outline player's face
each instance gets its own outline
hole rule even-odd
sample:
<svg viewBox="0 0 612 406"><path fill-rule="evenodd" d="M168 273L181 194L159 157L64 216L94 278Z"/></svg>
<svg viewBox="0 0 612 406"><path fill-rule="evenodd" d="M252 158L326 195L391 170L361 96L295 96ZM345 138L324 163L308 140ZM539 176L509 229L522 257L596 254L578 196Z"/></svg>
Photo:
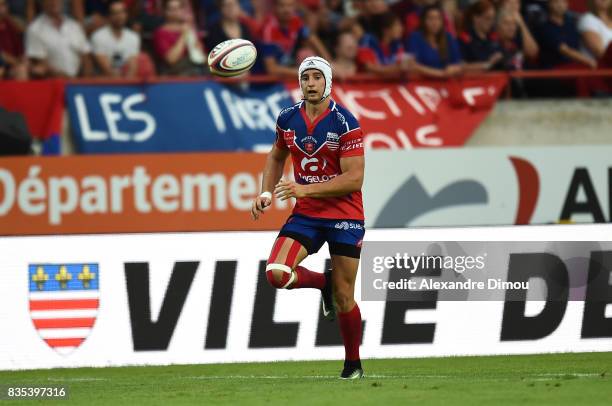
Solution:
<svg viewBox="0 0 612 406"><path fill-rule="evenodd" d="M320 101L323 95L325 87L325 79L323 75L319 70L314 69L310 69L303 72L300 79L302 92L306 101L316 104Z"/></svg>

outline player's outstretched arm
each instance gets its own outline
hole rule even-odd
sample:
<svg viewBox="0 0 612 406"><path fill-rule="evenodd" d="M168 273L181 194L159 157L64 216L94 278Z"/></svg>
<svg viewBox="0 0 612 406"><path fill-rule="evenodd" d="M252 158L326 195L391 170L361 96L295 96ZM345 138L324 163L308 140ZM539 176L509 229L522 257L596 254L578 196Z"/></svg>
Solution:
<svg viewBox="0 0 612 406"><path fill-rule="evenodd" d="M271 204L271 194L282 175L286 159L289 154L289 150L284 150L274 145L272 149L268 155L265 164L263 174L261 194L255 198L252 204L252 218L256 221L259 217L259 215L264 213L264 209Z"/></svg>
<svg viewBox="0 0 612 406"><path fill-rule="evenodd" d="M276 185L274 192L276 196L282 200L285 200L292 197L297 198L309 197L314 198L321 198L343 196L355 192L360 191L363 183L365 162L363 155L350 157L340 158L340 164L342 173L327 182L302 185L292 181L283 180Z"/></svg>

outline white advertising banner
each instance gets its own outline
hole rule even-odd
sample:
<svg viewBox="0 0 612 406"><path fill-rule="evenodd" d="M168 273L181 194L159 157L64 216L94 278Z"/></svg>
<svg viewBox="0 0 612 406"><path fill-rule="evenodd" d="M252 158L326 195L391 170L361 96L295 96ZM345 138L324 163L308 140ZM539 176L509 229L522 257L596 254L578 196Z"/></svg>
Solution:
<svg viewBox="0 0 612 406"><path fill-rule="evenodd" d="M505 148L469 148L399 151L367 151L366 178L364 184L364 203L366 214L366 226L378 228L418 227L423 226L455 226L610 222L612 200L612 145L596 146Z"/></svg>
<svg viewBox="0 0 612 406"><path fill-rule="evenodd" d="M337 325L322 320L320 313L320 293L314 289L276 290L267 284L263 268L276 234L271 232L139 234L0 238L0 370L64 367L107 366L143 364L150 365L290 360L341 359L344 353ZM505 301L437 301L425 307L413 302L359 301L365 325L361 350L362 358L374 358L596 351L612 351L612 305L604 303L604 310L587 312L584 301L568 301L561 319L542 337L530 337L516 319L511 323L506 321ZM576 241L612 241L612 225L558 225L539 226L453 229L414 229L374 230L366 232L366 241ZM328 254L325 247L319 253L306 259L303 265L320 272L324 270ZM536 317L542 310L542 302L526 302L523 318ZM361 285L358 277L356 292L360 301Z"/></svg>

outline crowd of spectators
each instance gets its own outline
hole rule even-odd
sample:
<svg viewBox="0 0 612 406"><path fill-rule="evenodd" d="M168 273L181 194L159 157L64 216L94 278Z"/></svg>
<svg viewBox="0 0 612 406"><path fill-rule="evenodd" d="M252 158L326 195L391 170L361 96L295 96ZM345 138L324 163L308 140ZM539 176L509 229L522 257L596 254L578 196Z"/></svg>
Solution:
<svg viewBox="0 0 612 406"><path fill-rule="evenodd" d="M498 70L592 68L612 66L612 0L241 0L0 0L0 78L20 79L52 77L145 77L153 75L193 76L207 74L206 55L217 43L230 38L245 38L255 42L260 57L252 72L269 74L279 78L295 78L295 68L302 58L315 54L333 60L336 78L345 79L359 73L369 73L387 78L415 74L436 78L456 77L465 73Z"/></svg>

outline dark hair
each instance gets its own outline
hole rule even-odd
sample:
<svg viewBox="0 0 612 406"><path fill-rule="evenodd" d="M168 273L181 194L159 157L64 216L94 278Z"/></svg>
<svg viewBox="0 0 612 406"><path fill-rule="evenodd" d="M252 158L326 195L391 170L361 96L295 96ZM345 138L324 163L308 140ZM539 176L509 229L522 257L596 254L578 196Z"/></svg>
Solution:
<svg viewBox="0 0 612 406"><path fill-rule="evenodd" d="M490 9L495 9L494 4L489 0L479 0L474 3L470 5L466 11L465 16L465 20L467 21L467 25L471 27L473 23L473 17L482 15Z"/></svg>
<svg viewBox="0 0 612 406"><path fill-rule="evenodd" d="M591 13L595 15L597 15L596 12L595 4L594 0L589 0L588 3L588 8ZM612 17L612 4L611 4L607 11L609 17Z"/></svg>
<svg viewBox="0 0 612 406"><path fill-rule="evenodd" d="M385 31L391 27L397 22L401 22L400 18L395 13L389 12L378 14L372 16L371 19L372 26L373 26L374 34L381 42Z"/></svg>
<svg viewBox="0 0 612 406"><path fill-rule="evenodd" d="M440 15L443 21L441 31L435 34L435 39L441 59L445 62L448 58L448 43L446 31L444 25L444 13L442 8L438 5L432 5L426 7L421 11L419 23L419 30L425 37L426 33L426 26L425 21L428 14L432 11L437 11Z"/></svg>

